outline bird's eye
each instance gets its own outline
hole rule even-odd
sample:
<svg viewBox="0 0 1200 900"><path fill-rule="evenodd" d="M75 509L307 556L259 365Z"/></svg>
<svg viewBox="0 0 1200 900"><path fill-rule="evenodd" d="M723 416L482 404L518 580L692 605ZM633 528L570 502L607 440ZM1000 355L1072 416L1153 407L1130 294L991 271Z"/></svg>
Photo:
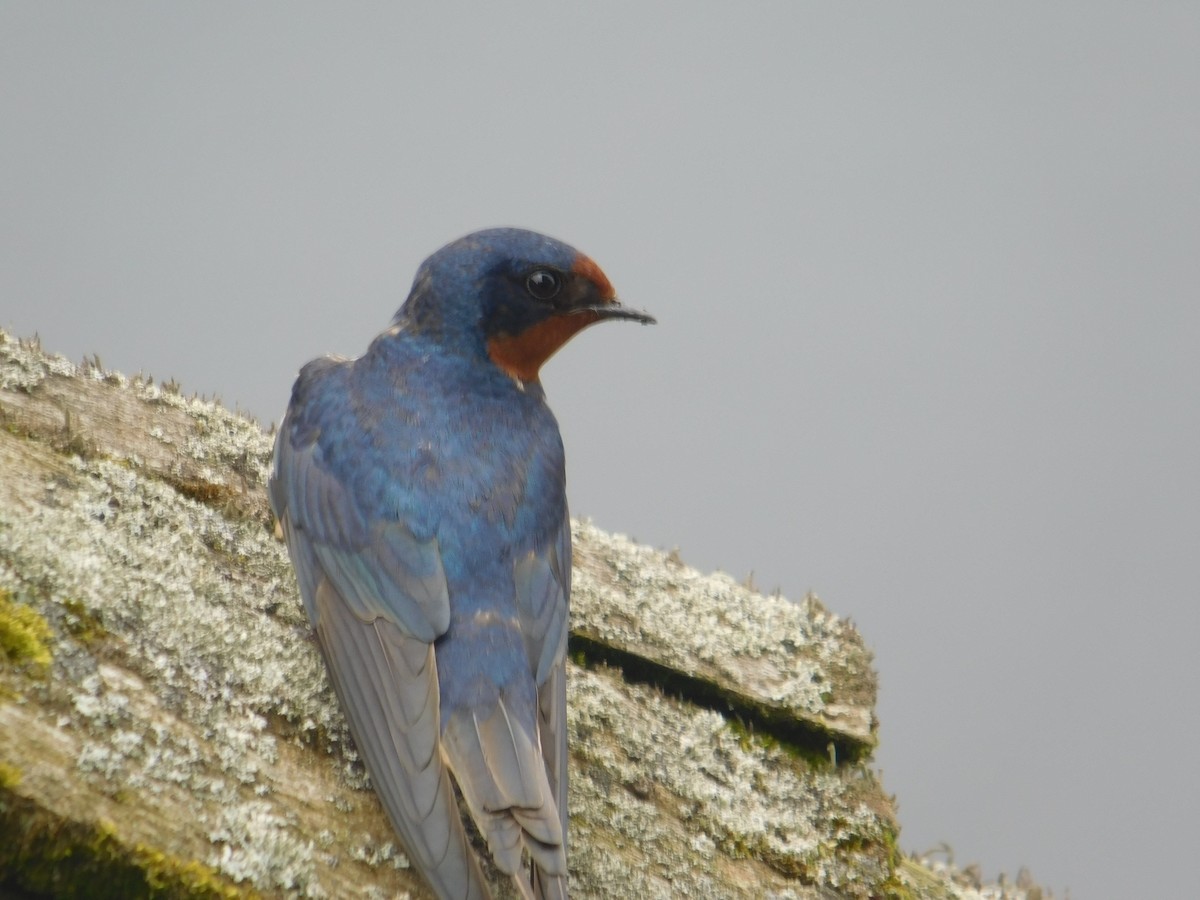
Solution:
<svg viewBox="0 0 1200 900"><path fill-rule="evenodd" d="M531 296L540 301L548 301L554 298L559 292L561 288L561 278L559 274L547 269L536 269L526 277L526 288Z"/></svg>

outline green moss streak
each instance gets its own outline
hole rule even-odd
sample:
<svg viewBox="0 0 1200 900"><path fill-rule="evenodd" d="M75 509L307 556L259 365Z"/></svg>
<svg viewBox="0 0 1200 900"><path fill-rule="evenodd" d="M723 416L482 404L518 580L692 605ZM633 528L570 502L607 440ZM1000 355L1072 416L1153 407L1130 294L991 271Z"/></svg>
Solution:
<svg viewBox="0 0 1200 900"><path fill-rule="evenodd" d="M631 683L653 685L668 694L679 697L697 706L717 712L740 729L739 733L774 742L784 749L811 762L822 758L827 766L832 758L828 748L833 745L838 765L855 764L869 757L874 747L833 732L715 682L682 673L667 666L630 652L615 648L589 636L572 631L569 637L568 650L572 659L589 668L604 665L621 670L624 680Z"/></svg>
<svg viewBox="0 0 1200 900"><path fill-rule="evenodd" d="M206 900L256 900L258 893L229 883L210 868L194 861L181 860L140 844L128 844L118 837L111 825L64 820L3 784L0 788L0 893L7 887L35 897L52 897L58 900L131 900L135 898L202 898Z"/></svg>
<svg viewBox="0 0 1200 900"><path fill-rule="evenodd" d="M106 637L108 633L104 627L99 614L88 609L82 601L74 599L69 599L61 602L65 613L63 618L62 625L70 635L83 644L90 644Z"/></svg>

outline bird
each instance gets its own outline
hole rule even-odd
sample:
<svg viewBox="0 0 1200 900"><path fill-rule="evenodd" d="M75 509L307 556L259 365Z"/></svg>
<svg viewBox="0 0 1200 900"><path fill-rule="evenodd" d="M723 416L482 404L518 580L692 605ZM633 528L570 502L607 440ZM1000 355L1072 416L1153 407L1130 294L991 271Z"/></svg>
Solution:
<svg viewBox="0 0 1200 900"><path fill-rule="evenodd" d="M654 317L622 305L607 277L591 258L554 238L514 227L470 233L435 252L419 267L406 301L359 358L321 356L302 367L276 437L267 493L294 567L301 597L337 697L376 792L411 861L439 898L483 900L492 894L455 798L460 794L493 863L524 898L564 898L568 895L566 657L572 555L562 439L539 378L542 365L570 338L591 324L615 319L654 324Z"/></svg>

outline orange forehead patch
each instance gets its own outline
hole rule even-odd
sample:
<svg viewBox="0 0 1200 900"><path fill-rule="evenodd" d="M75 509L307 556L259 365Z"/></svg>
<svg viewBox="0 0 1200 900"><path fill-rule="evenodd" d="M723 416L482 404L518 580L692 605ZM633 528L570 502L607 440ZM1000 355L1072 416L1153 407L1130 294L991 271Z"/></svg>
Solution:
<svg viewBox="0 0 1200 900"><path fill-rule="evenodd" d="M552 316L526 329L518 335L500 335L490 338L487 343L488 354L495 364L511 376L525 382L536 380L541 366L577 332L599 320L600 316L592 311L582 311L574 314Z"/></svg>
<svg viewBox="0 0 1200 900"><path fill-rule="evenodd" d="M608 301L615 299L616 293L606 276L597 264L587 256L579 254L571 268L571 272L592 282L597 287L601 300Z"/></svg>

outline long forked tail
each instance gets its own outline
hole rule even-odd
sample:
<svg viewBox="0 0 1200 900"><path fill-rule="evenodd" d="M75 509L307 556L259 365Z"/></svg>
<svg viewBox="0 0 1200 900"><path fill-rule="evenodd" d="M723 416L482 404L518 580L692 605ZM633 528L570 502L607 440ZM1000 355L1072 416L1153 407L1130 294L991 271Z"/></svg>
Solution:
<svg viewBox="0 0 1200 900"><path fill-rule="evenodd" d="M376 791L411 860L436 893L445 900L490 900L491 895L461 821L451 781L439 749L439 692L433 645L408 636L387 619L359 620L327 580L321 580L316 591L317 633L336 691Z"/></svg>
<svg viewBox="0 0 1200 900"><path fill-rule="evenodd" d="M527 898L567 898L567 874L565 842L558 803L550 785L536 730L531 737L530 728L516 719L501 694L492 710L483 713L461 710L450 713L443 735L443 751L475 822L485 838L498 869L513 877L519 891ZM532 878L528 877L522 859L527 852L533 868Z"/></svg>

